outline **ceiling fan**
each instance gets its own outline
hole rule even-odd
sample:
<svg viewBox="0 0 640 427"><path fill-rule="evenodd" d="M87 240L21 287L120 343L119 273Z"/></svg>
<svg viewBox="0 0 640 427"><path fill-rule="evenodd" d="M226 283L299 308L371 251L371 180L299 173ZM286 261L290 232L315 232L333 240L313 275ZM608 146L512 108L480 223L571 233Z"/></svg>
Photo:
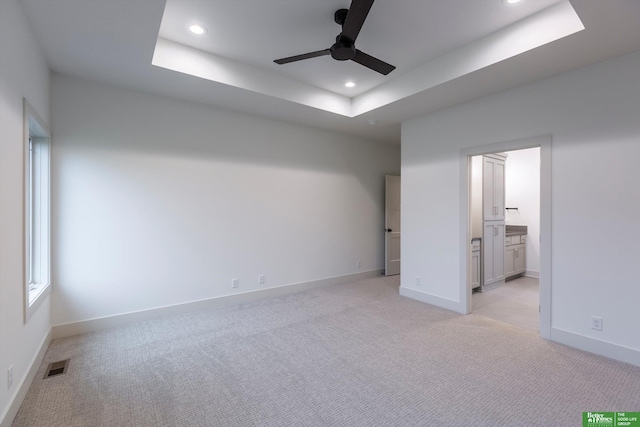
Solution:
<svg viewBox="0 0 640 427"><path fill-rule="evenodd" d="M333 59L341 61L351 60L382 74L386 75L393 71L396 67L369 55L355 48L355 42L369 12L373 4L374 0L353 0L349 9L341 9L335 12L334 17L335 22L342 26L342 31L336 38L336 43L327 49L294 56L275 60L274 62L280 65L321 56L330 55Z"/></svg>

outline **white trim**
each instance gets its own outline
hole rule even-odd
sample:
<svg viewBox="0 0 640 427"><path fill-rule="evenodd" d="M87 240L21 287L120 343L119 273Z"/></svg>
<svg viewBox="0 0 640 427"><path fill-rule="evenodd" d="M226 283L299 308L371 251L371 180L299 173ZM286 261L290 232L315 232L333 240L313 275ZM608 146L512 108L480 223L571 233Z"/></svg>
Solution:
<svg viewBox="0 0 640 427"><path fill-rule="evenodd" d="M463 314L467 314L461 310L461 306L459 302L452 300L440 297L420 291L402 286L400 286L399 291L399 295L410 298L426 303L450 310Z"/></svg>
<svg viewBox="0 0 640 427"><path fill-rule="evenodd" d="M323 287L381 276L383 269L378 269L364 272L333 277L306 282L285 285L264 289L235 294L178 304L116 315L57 325L52 326L52 335L55 339L124 326L137 322L151 320L168 316L202 310L250 302L266 298L281 296Z"/></svg>
<svg viewBox="0 0 640 427"><path fill-rule="evenodd" d="M546 339L551 339L551 228L551 161L552 135L545 135L465 148L460 150L460 280L459 286L460 304L466 314L471 313L471 296L469 267L471 260L470 246L471 232L471 221L469 213L470 199L470 156L504 152L536 147L540 147L540 239L541 243L540 252L540 304L541 308L539 321L540 336Z"/></svg>
<svg viewBox="0 0 640 427"><path fill-rule="evenodd" d="M461 150L460 161L460 190L459 194L460 200L460 240L462 251L460 251L460 277L459 282L460 304L461 308L460 312L464 314L470 314L472 309L471 288L471 245L467 242L471 242L471 238L472 230L470 210L471 202L471 184L472 154L465 153L465 150ZM483 276L482 257L481 259L481 274L480 287L482 290Z"/></svg>
<svg viewBox="0 0 640 427"><path fill-rule="evenodd" d="M50 177L51 135L49 128L29 103L27 99L23 97L23 159L22 204L23 208L22 221L23 247L24 252L23 263L23 320L26 324L51 292L51 227L50 223L51 211ZM46 271L44 275L47 281L40 284L37 295L32 299L30 288L32 255L30 222L31 218L30 207L32 202L27 195L32 172L30 161L31 139L32 133L46 148L46 219Z"/></svg>
<svg viewBox="0 0 640 427"><path fill-rule="evenodd" d="M640 351L627 347L596 339L579 334L556 328L551 328L551 340L558 343L623 362L640 367Z"/></svg>
<svg viewBox="0 0 640 427"><path fill-rule="evenodd" d="M539 271L540 312L539 316L540 322L540 334L542 338L551 339L551 320L552 298L551 294L552 284L552 135L547 135L546 139L540 143L540 273Z"/></svg>
<svg viewBox="0 0 640 427"><path fill-rule="evenodd" d="M14 420L39 369L52 339L52 332L51 328L44 338L37 353L32 360L29 368L22 379L4 414L0 418L0 427L11 427Z"/></svg>
<svg viewBox="0 0 640 427"><path fill-rule="evenodd" d="M530 270L526 270L524 276L534 278L539 278L539 271Z"/></svg>

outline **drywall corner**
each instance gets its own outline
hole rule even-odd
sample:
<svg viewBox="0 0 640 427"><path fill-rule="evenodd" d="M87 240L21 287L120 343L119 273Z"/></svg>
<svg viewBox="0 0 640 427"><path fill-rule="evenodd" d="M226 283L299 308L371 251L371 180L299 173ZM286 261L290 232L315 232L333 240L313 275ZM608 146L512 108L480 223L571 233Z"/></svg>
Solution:
<svg viewBox="0 0 640 427"><path fill-rule="evenodd" d="M400 286L399 292L401 296L407 297L413 299L426 303L438 306L450 310L463 314L466 314L466 308L460 302L444 298L443 298L402 286Z"/></svg>

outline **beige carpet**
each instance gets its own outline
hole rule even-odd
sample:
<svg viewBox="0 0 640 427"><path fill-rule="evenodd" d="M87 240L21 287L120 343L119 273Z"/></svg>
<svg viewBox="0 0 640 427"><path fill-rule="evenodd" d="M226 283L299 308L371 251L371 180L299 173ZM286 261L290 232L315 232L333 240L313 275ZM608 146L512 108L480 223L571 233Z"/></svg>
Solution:
<svg viewBox="0 0 640 427"><path fill-rule="evenodd" d="M537 278L525 277L520 277L515 279L507 281L504 285L483 293L478 292L474 292L472 296L472 313L478 315L484 316L522 328L539 331L539 314L538 310L539 300L539 281Z"/></svg>
<svg viewBox="0 0 640 427"><path fill-rule="evenodd" d="M463 316L398 296L398 277L373 279L250 303L140 323L124 328L54 341L13 425L17 427L138 426L580 426L582 411L640 411L640 368L541 340L536 333L476 315ZM68 373L43 380L46 363L71 357Z"/></svg>

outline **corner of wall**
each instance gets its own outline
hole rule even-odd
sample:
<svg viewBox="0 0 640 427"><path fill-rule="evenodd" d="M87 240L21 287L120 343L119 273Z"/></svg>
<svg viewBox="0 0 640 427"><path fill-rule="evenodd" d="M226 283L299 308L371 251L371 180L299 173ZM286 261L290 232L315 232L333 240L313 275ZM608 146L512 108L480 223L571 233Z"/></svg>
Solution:
<svg viewBox="0 0 640 427"><path fill-rule="evenodd" d="M466 306L460 302L436 296L420 291L402 286L400 286L399 292L401 296L407 297L413 299L443 308L463 314L466 314Z"/></svg>

